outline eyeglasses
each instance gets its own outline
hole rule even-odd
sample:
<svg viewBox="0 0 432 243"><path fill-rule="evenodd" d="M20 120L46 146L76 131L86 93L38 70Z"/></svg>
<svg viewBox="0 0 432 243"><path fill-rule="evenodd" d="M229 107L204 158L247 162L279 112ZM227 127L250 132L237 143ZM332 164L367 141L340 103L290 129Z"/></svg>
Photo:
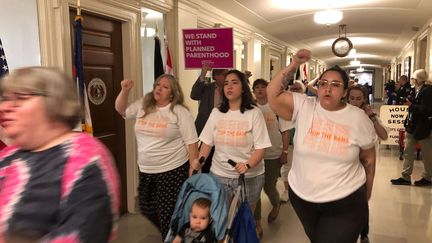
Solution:
<svg viewBox="0 0 432 243"><path fill-rule="evenodd" d="M321 80L318 82L318 86L319 88L323 88L325 89L329 87L333 89L337 89L343 86L343 83L342 82L334 81L329 82L326 80Z"/></svg>
<svg viewBox="0 0 432 243"><path fill-rule="evenodd" d="M37 93L30 93L18 92L14 92L9 94L0 96L0 104L2 104L6 102L12 102L12 105L15 106L20 106L26 101L30 99L35 96L45 96L45 94Z"/></svg>

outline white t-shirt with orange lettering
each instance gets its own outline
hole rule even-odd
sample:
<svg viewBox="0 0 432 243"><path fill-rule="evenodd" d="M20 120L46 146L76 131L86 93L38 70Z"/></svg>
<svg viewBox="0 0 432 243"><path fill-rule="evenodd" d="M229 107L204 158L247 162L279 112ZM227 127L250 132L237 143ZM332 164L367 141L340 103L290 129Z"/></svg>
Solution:
<svg viewBox="0 0 432 243"><path fill-rule="evenodd" d="M301 198L307 201L318 203L333 201L346 197L361 187L366 181L365 170L359 159L360 148L368 149L374 146L377 138L372 122L363 110L348 104L343 109L336 111L328 111L320 106L318 99L301 94L293 93L294 103L293 119L296 129L294 143L293 163L288 178L291 189Z"/></svg>
<svg viewBox="0 0 432 243"><path fill-rule="evenodd" d="M264 118L262 112L255 106L252 110L247 110L242 114L240 110L232 111L230 110L226 113L222 113L216 108L213 109L202 132L199 137L202 142L211 146L215 146L215 150L212 161L211 172L219 176L230 178L237 178L240 176L231 165L226 162L230 159L236 162L246 162L256 149L263 149L272 146L268 135ZM254 177L264 173L264 167L263 160L255 166L248 170L245 175L246 178Z"/></svg>
<svg viewBox="0 0 432 243"><path fill-rule="evenodd" d="M272 144L273 145L265 150L264 159L276 159L280 158L283 149L282 136L281 132L287 131L292 127L291 123L281 118L278 118L274 112L271 109L268 103L263 105L257 104L263 114L268 132Z"/></svg>
<svg viewBox="0 0 432 243"><path fill-rule="evenodd" d="M188 154L187 145L192 144L198 141L197 134L194 124L194 119L190 112L184 107L180 105L176 105L172 112L170 108L170 104L164 107L160 107L154 112L143 118L144 112L142 108L142 98L128 106L125 113L125 119L136 118L135 131L137 141L138 155L138 165L141 172L150 173L162 173L179 167L188 161Z"/></svg>

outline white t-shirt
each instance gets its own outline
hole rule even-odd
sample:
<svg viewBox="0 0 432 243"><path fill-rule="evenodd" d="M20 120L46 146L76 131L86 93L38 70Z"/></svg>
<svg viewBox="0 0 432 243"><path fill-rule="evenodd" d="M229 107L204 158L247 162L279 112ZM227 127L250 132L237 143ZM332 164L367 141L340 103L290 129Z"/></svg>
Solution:
<svg viewBox="0 0 432 243"><path fill-rule="evenodd" d="M267 131L264 118L262 112L255 106L252 110L247 110L242 114L240 110L232 111L230 110L226 113L222 113L216 108L213 109L202 132L199 137L202 142L211 146L215 146L215 150L212 161L211 172L219 176L230 178L237 178L239 175L233 166L227 163L229 158L236 162L246 162L256 149L264 149L271 146L271 143ZM248 178L257 176L264 173L264 165L262 160L254 167L248 170L244 176Z"/></svg>
<svg viewBox="0 0 432 243"><path fill-rule="evenodd" d="M177 104L171 112L170 104L164 107L160 107L154 112L143 118L144 112L142 108L142 98L128 106L125 113L125 118L136 118L135 131L138 148L138 165L141 172L150 173L162 173L179 167L188 161L188 153L187 146L198 141L197 134L194 124L194 119L190 112L184 107Z"/></svg>
<svg viewBox="0 0 432 243"><path fill-rule="evenodd" d="M296 127L294 142L293 164L288 177L290 187L298 196L307 201L318 203L333 201L346 197L362 186L366 181L365 171L359 159L360 148L368 149L374 146L377 139L373 124L363 110L348 104L343 109L336 111L328 111L321 107L318 100L314 97L308 97L302 94L293 93L294 103L293 119Z"/></svg>
<svg viewBox="0 0 432 243"><path fill-rule="evenodd" d="M258 104L258 108L262 111L266 124L267 129L270 139L272 146L265 149L264 159L276 159L280 157L282 152L283 145L281 132L283 132L290 129L289 122L277 117L276 115L271 109L268 103L264 105Z"/></svg>

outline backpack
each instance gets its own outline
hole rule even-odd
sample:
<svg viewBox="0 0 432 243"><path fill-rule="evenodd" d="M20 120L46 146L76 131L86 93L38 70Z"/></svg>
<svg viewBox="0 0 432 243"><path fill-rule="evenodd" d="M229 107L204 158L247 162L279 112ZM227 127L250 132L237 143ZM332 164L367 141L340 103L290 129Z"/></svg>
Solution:
<svg viewBox="0 0 432 243"><path fill-rule="evenodd" d="M251 209L248 202L245 199L241 204L235 217L234 218L232 226L232 242L237 243L258 243L259 241L256 233L256 229L255 220Z"/></svg>
<svg viewBox="0 0 432 243"><path fill-rule="evenodd" d="M246 198L244 177L240 177L240 180L243 185L242 192L244 196L244 199L239 208L233 220L232 225L231 231L232 235L231 242L236 243L260 243L256 233L256 226L254 216L252 211Z"/></svg>

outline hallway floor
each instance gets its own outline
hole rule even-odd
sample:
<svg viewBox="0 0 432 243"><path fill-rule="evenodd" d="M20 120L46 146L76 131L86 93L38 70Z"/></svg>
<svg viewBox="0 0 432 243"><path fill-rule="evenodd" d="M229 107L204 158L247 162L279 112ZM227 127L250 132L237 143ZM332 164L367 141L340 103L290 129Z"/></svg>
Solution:
<svg viewBox="0 0 432 243"><path fill-rule="evenodd" d="M393 146L389 150L382 144L377 156L377 166L375 180L372 197L370 201L370 232L369 237L372 243L432 243L432 187L396 186L391 185L390 179L399 177L402 167L402 163L399 159L398 147ZM262 225L264 230L264 234L261 242L277 243L282 242L305 243L309 242L296 215L289 202L282 205L278 219L270 225L267 224L267 215L271 207L267 197L263 193L263 216ZM160 237L158 232L143 216L130 214L121 217L118 238L115 243L147 243L160 242ZM415 161L415 167L413 175L413 180L419 179L423 170L423 165L421 161ZM283 185L281 181L277 184L281 193L283 190Z"/></svg>

